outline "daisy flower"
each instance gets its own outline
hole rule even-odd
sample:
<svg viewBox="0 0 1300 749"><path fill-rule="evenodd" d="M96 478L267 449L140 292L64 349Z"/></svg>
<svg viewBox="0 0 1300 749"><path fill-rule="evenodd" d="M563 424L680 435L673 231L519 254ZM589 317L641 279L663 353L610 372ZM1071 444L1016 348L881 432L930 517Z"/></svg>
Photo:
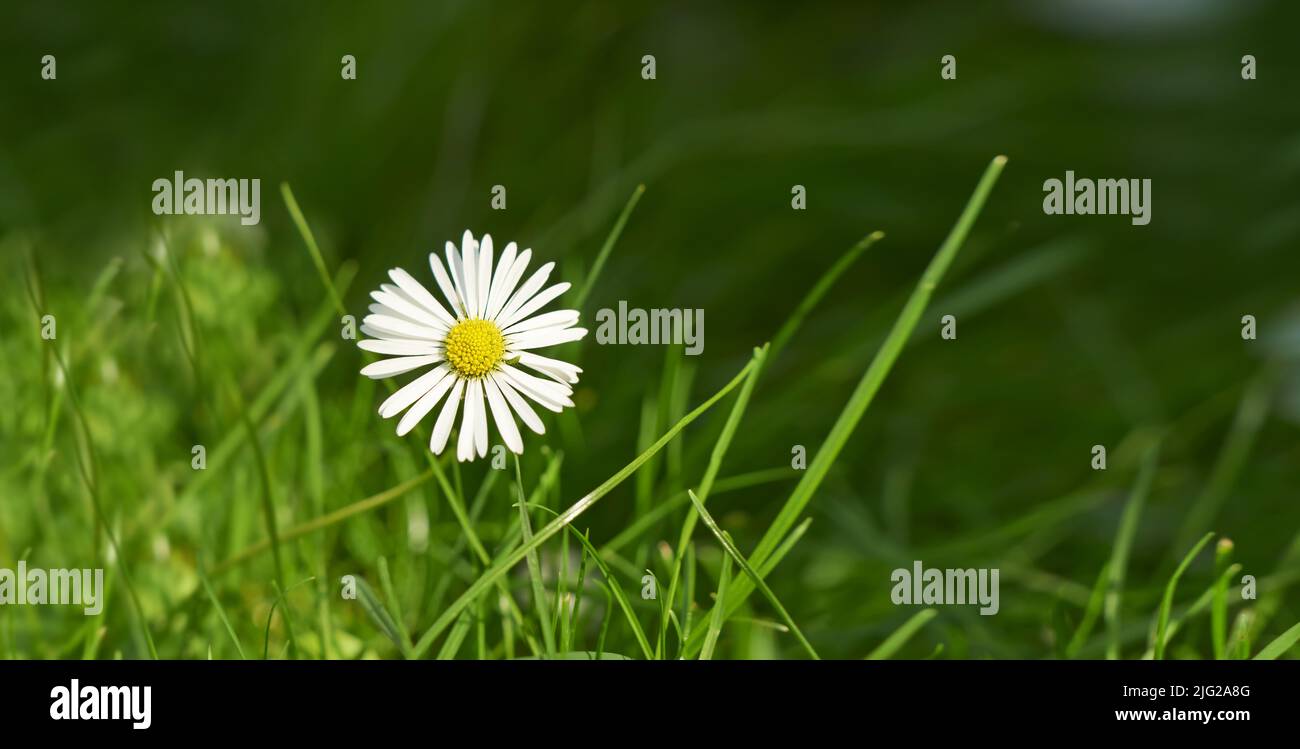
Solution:
<svg viewBox="0 0 1300 749"><path fill-rule="evenodd" d="M524 447L515 416L539 435L545 429L530 401L556 413L574 405L570 396L581 369L569 363L536 354L533 350L582 339L588 331L577 326L578 310L538 311L571 287L565 282L542 289L555 265L548 261L521 283L533 253L528 249L518 253L515 242L507 244L494 268L492 238L485 234L480 243L466 230L459 249L451 242L446 243L446 267L435 252L428 256L433 277L449 305L445 306L422 284L400 267L388 271L393 284L384 284L370 295L374 299L360 329L368 338L357 342L362 350L393 357L370 363L360 373L376 380L427 368L426 372L396 391L378 409L386 420L404 412L396 427L398 436L407 434L442 401L429 445L433 453L442 454L460 410L461 418L457 447L457 460L468 461L488 454L488 412L505 445L517 455Z"/></svg>

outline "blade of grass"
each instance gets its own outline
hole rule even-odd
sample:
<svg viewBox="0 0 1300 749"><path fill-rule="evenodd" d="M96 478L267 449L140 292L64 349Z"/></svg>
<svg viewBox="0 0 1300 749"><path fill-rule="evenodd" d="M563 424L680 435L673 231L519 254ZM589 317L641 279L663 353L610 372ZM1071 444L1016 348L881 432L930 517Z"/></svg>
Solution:
<svg viewBox="0 0 1300 749"><path fill-rule="evenodd" d="M686 427L711 408L728 393L740 384L753 366L752 359L732 380L716 393L680 420L653 445L591 492L576 502L553 521L538 531L529 542L518 547L496 561L455 601L440 615L420 639L415 648L416 655L426 652L433 642L459 614L461 610L526 556L529 551L537 548L582 514L631 475Z"/></svg>
<svg viewBox="0 0 1300 749"><path fill-rule="evenodd" d="M590 271L587 275L577 296L573 308L581 311L614 246L617 242L633 210L639 201L645 190L645 184L640 184L634 189L597 256Z"/></svg>
<svg viewBox="0 0 1300 749"><path fill-rule="evenodd" d="M269 656L269 642L271 625L276 608L284 601L288 593L301 586L314 580L316 578L308 578L295 584L286 590L280 587L276 582L272 580L272 586L276 596L268 612L265 628L263 660L267 660ZM293 647L294 638L291 620L286 607L283 614L290 646Z"/></svg>
<svg viewBox="0 0 1300 749"><path fill-rule="evenodd" d="M1102 567L1089 598L1082 618L1079 625L1066 648L1065 654L1068 659L1075 658L1089 637L1101 612L1109 579L1110 564L1106 563Z"/></svg>
<svg viewBox="0 0 1300 749"><path fill-rule="evenodd" d="M760 567L794 525L825 477L892 368L924 312L931 296L966 239L1006 162L1006 156L997 156L990 162L961 215L933 258L905 305L893 327L865 372L808 468L751 555L754 564ZM746 578L740 578L729 594L729 613L753 591L754 587ZM699 627L691 636L691 646L703 637L703 629Z"/></svg>
<svg viewBox="0 0 1300 749"><path fill-rule="evenodd" d="M1108 565L1110 572L1104 606L1104 617L1107 628L1107 643L1106 658L1110 660L1119 658L1121 629L1120 608L1128 561L1142 510L1151 486L1159 456L1159 442L1153 442L1147 449L1136 480L1124 509Z"/></svg>
<svg viewBox="0 0 1300 749"><path fill-rule="evenodd" d="M437 660L452 660L459 650L472 625L472 619L471 612L467 609L461 616L446 638L437 656Z"/></svg>
<svg viewBox="0 0 1300 749"><path fill-rule="evenodd" d="M1248 459L1254 443L1267 417L1273 388L1272 379L1267 376L1257 376L1244 391L1228 434L1201 493L1186 514L1184 522L1177 535L1173 549L1184 548L1199 534L1208 530L1228 497Z"/></svg>
<svg viewBox="0 0 1300 749"><path fill-rule="evenodd" d="M449 483L436 456L428 451L421 451L433 472L435 479L455 517L471 550L478 558L479 563L486 566L491 562L491 556L484 547L466 513L462 496ZM346 316L347 312L341 301L342 297L330 277L323 258L313 234L297 204L287 183L282 183L282 194L317 268L334 305L340 313ZM498 581L497 586L518 626L523 630L523 615L503 582ZM427 442L425 426L421 425L413 433L419 441ZM390 393L396 391L396 385L390 377L382 381ZM374 355L367 353L365 357L368 361L374 361Z"/></svg>
<svg viewBox="0 0 1300 749"><path fill-rule="evenodd" d="M255 459L262 488L261 494L263 517L266 526L274 564L275 578L279 590L285 590L284 579L284 568L278 535L273 486L269 468L256 428L251 419L236 386L230 385L230 391L248 435ZM291 651L297 651L291 638Z"/></svg>
<svg viewBox="0 0 1300 749"><path fill-rule="evenodd" d="M1222 660L1226 658L1227 644L1227 600L1228 578L1227 570L1231 569L1230 563L1233 549L1233 541L1223 537L1216 546L1216 567L1221 573L1214 587L1211 616L1212 646L1215 659Z"/></svg>
<svg viewBox="0 0 1300 749"><path fill-rule="evenodd" d="M404 639L398 626L387 609L363 577L356 576L358 597L363 609L380 631L404 654L409 653L409 648Z"/></svg>
<svg viewBox="0 0 1300 749"><path fill-rule="evenodd" d="M406 651L410 651L411 645L409 634L403 623L402 608L392 583L386 558L380 555L377 561L379 575L382 589L391 609L391 617Z"/></svg>
<svg viewBox="0 0 1300 749"><path fill-rule="evenodd" d="M654 658L653 651L628 598L617 581L609 567L599 555L587 537L571 526L567 529L582 544L585 554L591 557L605 581L609 591L627 619L635 637L647 660Z"/></svg>
<svg viewBox="0 0 1300 749"><path fill-rule="evenodd" d="M1229 636L1229 647L1228 658L1232 660L1243 660L1248 659L1252 644L1252 630L1256 621L1256 614L1254 609L1249 608L1241 611L1236 618Z"/></svg>
<svg viewBox="0 0 1300 749"><path fill-rule="evenodd" d="M324 515L289 528L280 534L280 542L286 542L316 532L340 523L354 516L383 506L403 496L413 489L428 481L432 476L432 470L429 470L398 485ZM271 548L270 540L263 540L248 547L211 569L210 574L217 575L247 561Z"/></svg>
<svg viewBox="0 0 1300 749"><path fill-rule="evenodd" d="M1232 564L1220 574L1212 584L1191 604L1187 606L1179 613L1172 613L1165 638L1167 644L1180 629L1185 621L1199 614L1212 606L1217 590L1220 586L1226 588L1230 579L1242 570L1242 564ZM1155 628L1157 624L1153 622L1150 635L1150 645L1141 658L1144 660L1154 659Z"/></svg>
<svg viewBox="0 0 1300 749"><path fill-rule="evenodd" d="M807 316L815 308L834 285L841 275L868 249L886 236L880 231L875 231L854 245L826 270L787 319L772 340L769 353L770 358L775 359L793 337Z"/></svg>
<svg viewBox="0 0 1300 749"><path fill-rule="evenodd" d="M715 443L708 465L698 488L698 492L692 495L688 489L688 496L693 496L703 505L707 500L726 453L740 424L766 357L768 348L764 346L755 350L751 370L738 394L720 435ZM656 647L656 655L662 657L666 643L668 625L667 614L675 603L685 550L691 538L697 519L697 513L692 507L687 513L680 532L677 544L673 549L674 559L666 600L668 604L661 622L660 633Z"/></svg>
<svg viewBox="0 0 1300 749"><path fill-rule="evenodd" d="M701 519L739 566L753 582L769 602L776 610L799 642L814 660L821 660L818 655L774 593L740 552L729 535L720 528L692 491L688 490L688 494Z"/></svg>
<svg viewBox="0 0 1300 749"><path fill-rule="evenodd" d="M529 548L525 556L532 588L534 607L540 624L547 658L552 658L556 654L554 635L551 625L551 620L546 611L546 599L539 559L536 548L530 544L533 537L531 523L523 490L520 466L518 456L515 456L515 473L520 523L524 547Z"/></svg>
<svg viewBox="0 0 1300 749"><path fill-rule="evenodd" d="M1185 556L1171 577L1166 587L1159 609L1154 655L1154 660L1162 660L1164 656L1169 619L1177 584L1182 575L1193 560L1213 537L1214 533L1210 532L1203 536Z"/></svg>
<svg viewBox="0 0 1300 749"><path fill-rule="evenodd" d="M937 611L933 609L923 609L912 616L870 653L866 656L866 660L885 660L891 657L918 631L927 623L937 616Z"/></svg>
<svg viewBox="0 0 1300 749"><path fill-rule="evenodd" d="M1274 660L1283 655L1300 641L1300 622L1287 629L1284 633L1264 647L1254 658L1254 660Z"/></svg>
<svg viewBox="0 0 1300 749"><path fill-rule="evenodd" d="M730 581L732 564L732 557L724 554L721 568L715 602L711 612L705 639L699 656L699 660L711 660L723 623L723 606L727 587Z"/></svg>
<svg viewBox="0 0 1300 749"><path fill-rule="evenodd" d="M313 262L326 288L337 311L341 315L347 315L348 313L340 295L334 287L323 256L288 183L283 181L280 186L282 197L300 234L303 238Z"/></svg>
<svg viewBox="0 0 1300 749"><path fill-rule="evenodd" d="M224 609L211 586L208 577L200 571L199 576L200 581L214 608L219 618L232 641L241 660L246 658L240 641L230 622Z"/></svg>

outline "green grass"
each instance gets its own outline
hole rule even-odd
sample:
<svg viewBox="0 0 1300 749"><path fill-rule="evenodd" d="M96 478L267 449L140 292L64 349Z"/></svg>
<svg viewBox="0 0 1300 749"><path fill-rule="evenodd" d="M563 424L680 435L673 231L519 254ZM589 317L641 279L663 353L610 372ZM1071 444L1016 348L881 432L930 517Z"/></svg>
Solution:
<svg viewBox="0 0 1300 749"><path fill-rule="evenodd" d="M772 297L771 338L715 346L728 354L695 359L672 347L606 373L610 358L589 343L565 348L585 368L576 411L551 419L512 466L464 465L427 451L428 425L401 439L373 411L393 382L374 383L355 374L365 359L339 334L340 318L364 308L361 291L383 273L350 260L312 230L326 222L282 185L286 228L297 231L299 273L291 289L252 253L220 233L168 236L163 256L99 269L83 300L70 285L51 295L38 262L23 263L27 297L6 302L5 315L28 321L62 309L57 346L23 334L43 355L10 357L35 396L23 404L21 457L0 480L21 485L34 501L0 507L0 553L49 561L55 554L114 561L103 622L13 607L0 611L0 659L62 656L200 658L358 658L702 658L1136 657L1167 658L1295 657L1300 631L1290 589L1299 577L1293 559L1262 569L1248 533L1206 571L1195 563L1270 438L1268 417L1279 381L1269 373L1187 405L1179 417L1131 426L1127 438L1110 440L1111 468L1101 473L1061 468L1038 501L1014 511L977 501L1011 479L998 474L962 478L914 467L923 449L944 450L943 438L896 440L887 426L928 407L920 358L932 316L957 309L965 326L1074 264L1079 246L1050 243L1009 260L986 257L1002 247L996 233L976 230L1007 160L994 158L912 290L863 299L862 280L885 263L876 231L808 272L809 287ZM889 568L914 558L1003 568L1003 611L986 621L958 607L911 610L889 603ZM633 216L654 185L635 187L582 275L583 260L562 269L581 280L575 299L585 310L603 302L603 284L640 260L620 254L619 244L654 229ZM791 443L808 444L823 434L805 470L788 465ZM1259 599L1242 599L1239 575L1259 577ZM1077 556L1053 553L1075 535L1092 539ZM209 445L205 470L190 469L190 446ZM889 482L874 473L876 450L887 454ZM808 354L826 340L841 341L821 360ZM114 314L127 315L119 332L100 326ZM348 576L356 581L356 599L339 594ZM1216 458L1198 472L1207 444ZM1174 547L1192 529L1201 541ZM649 574L657 595L640 595ZM969 239L981 257L961 254ZM103 374L112 356L118 380Z"/></svg>

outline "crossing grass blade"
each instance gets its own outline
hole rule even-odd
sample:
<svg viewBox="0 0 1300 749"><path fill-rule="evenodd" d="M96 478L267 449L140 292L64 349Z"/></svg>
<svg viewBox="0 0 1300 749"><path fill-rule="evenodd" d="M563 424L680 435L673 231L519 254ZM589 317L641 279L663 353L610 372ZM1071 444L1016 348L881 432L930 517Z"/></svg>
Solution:
<svg viewBox="0 0 1300 749"><path fill-rule="evenodd" d="M815 660L821 659L788 612L768 585L763 581L762 577L750 564L736 546L730 535L721 529L693 492L688 490L688 494L701 520L716 537L730 556L752 581L762 594L774 608L808 654Z"/></svg>
<svg viewBox="0 0 1300 749"><path fill-rule="evenodd" d="M744 380L754 364L752 358L731 381L707 400L680 420L649 448L588 494L573 504L558 517L536 532L531 539L495 561L461 596L442 612L413 648L415 657L419 657L431 647L434 641L466 607L530 552L555 535L625 480L673 439L688 425L710 409Z"/></svg>
<svg viewBox="0 0 1300 749"><path fill-rule="evenodd" d="M514 462L520 526L524 546L529 548L525 556L533 595L533 607L537 614L540 624L547 658L553 657L556 652L554 635L551 620L546 611L546 596L541 569L536 547L530 547L533 536L530 517L524 494L518 456Z"/></svg>

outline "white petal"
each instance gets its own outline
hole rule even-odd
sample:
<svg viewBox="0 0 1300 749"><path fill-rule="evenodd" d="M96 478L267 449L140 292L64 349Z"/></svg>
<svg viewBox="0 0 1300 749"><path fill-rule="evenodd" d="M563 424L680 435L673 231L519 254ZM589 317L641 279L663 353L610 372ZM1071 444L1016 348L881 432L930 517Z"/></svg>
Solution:
<svg viewBox="0 0 1300 749"><path fill-rule="evenodd" d="M576 323L579 318L579 312L575 310L558 310L523 319L503 329L502 332L507 335L547 327L568 327Z"/></svg>
<svg viewBox="0 0 1300 749"><path fill-rule="evenodd" d="M476 437L475 433L478 423L477 411L483 408L481 384L478 380L471 380L465 390L465 405L458 440L457 461L468 461L474 459Z"/></svg>
<svg viewBox="0 0 1300 749"><path fill-rule="evenodd" d="M435 253L430 253L429 257L430 263L436 282L450 305L454 316L458 316L465 305L455 285L449 276L441 261ZM447 242L447 251L449 255L454 252L452 243Z"/></svg>
<svg viewBox="0 0 1300 749"><path fill-rule="evenodd" d="M477 275L478 285L476 295L478 310L478 316L482 317L488 301L492 277L493 244L490 235L484 234L478 253L478 262Z"/></svg>
<svg viewBox="0 0 1300 749"><path fill-rule="evenodd" d="M486 409L483 398L486 387L484 379L474 381L477 385L476 392L477 404L475 414L477 424L475 428L475 442L479 457L486 457L488 442L488 427Z"/></svg>
<svg viewBox="0 0 1300 749"><path fill-rule="evenodd" d="M513 267L517 251L517 243L509 242L497 262L495 271L492 279L483 317L487 319L493 319L504 303L507 292L503 292L504 280Z"/></svg>
<svg viewBox="0 0 1300 749"><path fill-rule="evenodd" d="M500 369L510 382L521 394L526 395L547 409L559 413L566 406L572 407L573 403L569 397L570 393L566 386L529 375L514 368L503 364Z"/></svg>
<svg viewBox="0 0 1300 749"><path fill-rule="evenodd" d="M412 381L395 392L380 405L379 414L385 419L390 418L401 412L425 394L442 380L444 375L449 371L449 365L442 364Z"/></svg>
<svg viewBox="0 0 1300 749"><path fill-rule="evenodd" d="M562 328L552 327L523 333L507 337L507 348L516 351L520 351L557 345L563 343L580 340L587 334L588 330L584 328Z"/></svg>
<svg viewBox="0 0 1300 749"><path fill-rule="evenodd" d="M495 320L506 306L528 266L532 254L529 248L519 254L509 272L502 281L494 306L490 311L491 315L485 315L485 319Z"/></svg>
<svg viewBox="0 0 1300 749"><path fill-rule="evenodd" d="M363 339L357 344L360 349L374 353L393 356L407 356L441 354L442 350L439 346L432 342L407 339L383 339L379 340Z"/></svg>
<svg viewBox="0 0 1300 749"><path fill-rule="evenodd" d="M369 311L372 315L400 320L419 327L439 331L440 335L445 335L449 331L449 327L433 318L429 320L417 319L383 304L373 303L367 306ZM427 324L431 321L435 324Z"/></svg>
<svg viewBox="0 0 1300 749"><path fill-rule="evenodd" d="M440 381L423 395L403 416L398 425L396 432L398 436L403 436L417 425L459 378L446 371Z"/></svg>
<svg viewBox="0 0 1300 749"><path fill-rule="evenodd" d="M448 268L457 295L458 305L458 312L460 317L468 317L468 300L462 275L462 263L460 255L453 243L447 242L445 250Z"/></svg>
<svg viewBox="0 0 1300 749"><path fill-rule="evenodd" d="M453 322L453 318L429 292L424 286L402 269L397 268L389 270L389 275L407 295L430 312L439 317L444 323L449 325Z"/></svg>
<svg viewBox="0 0 1300 749"><path fill-rule="evenodd" d="M430 449L435 454L441 454L446 445L460 403L465 381L456 377L456 382L453 390L445 403L434 428L430 443Z"/></svg>
<svg viewBox="0 0 1300 749"><path fill-rule="evenodd" d="M517 309L500 323L508 327L526 318L570 288L571 284L567 282L563 282L548 288L535 296Z"/></svg>
<svg viewBox="0 0 1300 749"><path fill-rule="evenodd" d="M389 331L374 327L364 323L360 327L360 331L365 335L377 340L390 341L399 341L424 344L431 344L435 346L441 347L445 336L440 336L436 339L431 339L427 337L409 337L395 334Z"/></svg>
<svg viewBox="0 0 1300 749"><path fill-rule="evenodd" d="M370 364L363 368L360 373L373 379L380 379L397 375L440 361L442 357L438 355L426 355L424 356L412 356L392 358L378 361Z"/></svg>
<svg viewBox="0 0 1300 749"><path fill-rule="evenodd" d="M559 360L542 356L528 352L520 352L519 363L529 367L551 377L559 382L578 383L578 376L583 370L575 365Z"/></svg>
<svg viewBox="0 0 1300 749"><path fill-rule="evenodd" d="M474 241L471 234L466 230L461 249L461 281L466 301L467 313L469 317L477 317L479 313L479 308L477 292L478 287L477 276L477 255L478 243Z"/></svg>
<svg viewBox="0 0 1300 749"><path fill-rule="evenodd" d="M499 325L501 321L511 320L514 312L530 300L545 283L554 266L554 262L548 262L539 268L519 289L512 297L495 319Z"/></svg>
<svg viewBox="0 0 1300 749"><path fill-rule="evenodd" d="M443 319L431 312L395 295L382 291L373 291L370 296L384 307L397 313L402 317L422 325L436 328L449 328L452 323L449 319Z"/></svg>
<svg viewBox="0 0 1300 749"><path fill-rule="evenodd" d="M495 373L490 379L500 390L513 409L530 429L538 434L544 434L545 430L543 423L531 406L520 396L507 378Z"/></svg>
<svg viewBox="0 0 1300 749"><path fill-rule="evenodd" d="M434 341L442 341L446 331L417 324L391 316L371 314L363 318L363 324L380 331L388 333L387 337L392 337Z"/></svg>
<svg viewBox="0 0 1300 749"><path fill-rule="evenodd" d="M498 431L509 449L516 454L522 453L523 449L522 440L513 416L493 378L486 378L484 382L484 389L491 412Z"/></svg>

